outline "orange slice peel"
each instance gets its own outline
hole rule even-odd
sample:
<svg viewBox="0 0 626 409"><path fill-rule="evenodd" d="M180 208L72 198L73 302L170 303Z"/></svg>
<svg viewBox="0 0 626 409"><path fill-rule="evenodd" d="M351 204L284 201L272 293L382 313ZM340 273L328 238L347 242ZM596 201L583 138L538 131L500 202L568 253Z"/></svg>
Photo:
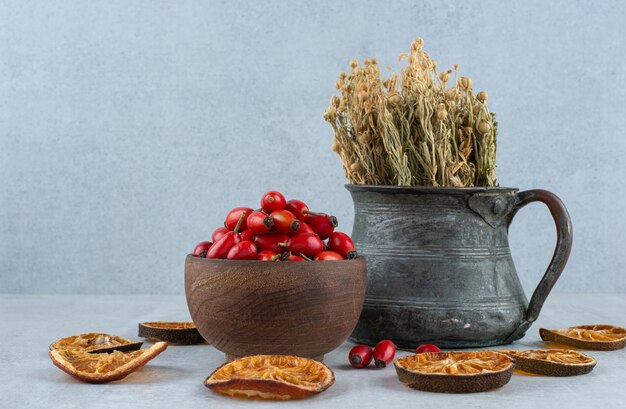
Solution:
<svg viewBox="0 0 626 409"><path fill-rule="evenodd" d="M172 343L187 345L198 344L206 342L197 329L193 322L145 322L138 325L138 335L141 337Z"/></svg>
<svg viewBox="0 0 626 409"><path fill-rule="evenodd" d="M541 338L545 341L565 345L576 348L594 350L615 350L624 348L626 345L626 329L610 325L600 324L598 325L584 325L553 330L542 328L539 330Z"/></svg>
<svg viewBox="0 0 626 409"><path fill-rule="evenodd" d="M84 382L93 383L106 383L122 379L140 368L167 348L167 343L163 342L158 342L148 348L140 350L128 352L114 351L110 353L91 353L88 351L77 349L54 349L50 350L49 355L54 365L76 379Z"/></svg>
<svg viewBox="0 0 626 409"><path fill-rule="evenodd" d="M93 353L98 353L111 352L116 350L121 351L132 351L140 349L143 343L134 341L105 333L86 333L63 338L56 341L49 346L49 350L75 350Z"/></svg>
<svg viewBox="0 0 626 409"><path fill-rule="evenodd" d="M530 373L548 376L573 376L586 374L592 371L596 364L595 359L579 352L571 350L553 349L548 350L503 350L497 351L507 355L514 359L516 363L516 369Z"/></svg>
<svg viewBox="0 0 626 409"><path fill-rule="evenodd" d="M501 387L508 383L515 367L514 361L506 355L493 351L470 351L466 352L430 352L411 355L396 359L394 363L399 380L414 389L433 392L467 393L487 391Z"/></svg>
<svg viewBox="0 0 626 409"><path fill-rule="evenodd" d="M258 355L236 359L219 367L205 380L205 386L215 392L235 397L278 400L299 399L309 397L328 389L334 382L334 374L327 366L319 362L306 358L282 355Z"/></svg>

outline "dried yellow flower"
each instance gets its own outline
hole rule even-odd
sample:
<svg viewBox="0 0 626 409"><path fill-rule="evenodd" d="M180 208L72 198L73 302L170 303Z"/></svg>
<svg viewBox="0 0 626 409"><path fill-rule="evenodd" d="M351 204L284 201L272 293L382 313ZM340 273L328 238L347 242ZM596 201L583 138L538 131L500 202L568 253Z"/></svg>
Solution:
<svg viewBox="0 0 626 409"><path fill-rule="evenodd" d="M365 145L369 145L372 141L372 136L370 132L368 131L362 132L364 133L359 134L357 138L361 144Z"/></svg>
<svg viewBox="0 0 626 409"><path fill-rule="evenodd" d="M402 100L402 98L398 93L395 93L388 95L387 98L389 102L392 106L396 106L400 104Z"/></svg>
<svg viewBox="0 0 626 409"><path fill-rule="evenodd" d="M364 169L363 165L359 162L355 162L350 165L350 170L353 172L358 173L363 171Z"/></svg>
<svg viewBox="0 0 626 409"><path fill-rule="evenodd" d="M488 96L487 92L483 91L480 91L476 96L477 100L478 100L483 103L487 102L488 98Z"/></svg>
<svg viewBox="0 0 626 409"><path fill-rule="evenodd" d="M482 120L478 123L477 128L477 129L479 133L484 135L489 133L490 132L492 127L491 127L490 123L484 120Z"/></svg>
<svg viewBox="0 0 626 409"><path fill-rule="evenodd" d="M470 78L466 77L461 77L459 81L460 84L463 89L469 91L472 89L472 81Z"/></svg>

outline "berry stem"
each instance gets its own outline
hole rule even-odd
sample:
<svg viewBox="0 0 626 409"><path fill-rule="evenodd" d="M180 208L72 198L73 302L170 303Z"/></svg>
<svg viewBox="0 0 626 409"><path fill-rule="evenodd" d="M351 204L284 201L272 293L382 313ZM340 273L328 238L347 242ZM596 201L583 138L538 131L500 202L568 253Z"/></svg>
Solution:
<svg viewBox="0 0 626 409"><path fill-rule="evenodd" d="M244 211L243 210L236 225L234 231L236 233L238 233L238 231L244 219L244 216L246 216L246 212Z"/></svg>

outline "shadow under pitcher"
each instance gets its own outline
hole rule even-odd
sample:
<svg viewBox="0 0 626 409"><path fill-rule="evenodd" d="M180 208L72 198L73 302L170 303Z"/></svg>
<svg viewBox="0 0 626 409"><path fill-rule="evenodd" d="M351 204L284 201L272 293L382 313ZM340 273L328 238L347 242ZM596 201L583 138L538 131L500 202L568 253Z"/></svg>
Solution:
<svg viewBox="0 0 626 409"><path fill-rule="evenodd" d="M426 341L444 348L478 347L507 344L521 338L537 318L545 300L564 268L572 246L572 226L567 210L559 198L546 190L519 191L513 188L486 187L472 188L406 187L391 186L346 185L354 200L355 218L352 237L358 250L367 260L367 288L364 305L358 324L351 336L353 341L372 345L383 339L391 339L401 348L413 348ZM528 303L511 257L508 239L508 228L516 212L527 204L536 201L546 204L556 224L557 241L552 260Z"/></svg>

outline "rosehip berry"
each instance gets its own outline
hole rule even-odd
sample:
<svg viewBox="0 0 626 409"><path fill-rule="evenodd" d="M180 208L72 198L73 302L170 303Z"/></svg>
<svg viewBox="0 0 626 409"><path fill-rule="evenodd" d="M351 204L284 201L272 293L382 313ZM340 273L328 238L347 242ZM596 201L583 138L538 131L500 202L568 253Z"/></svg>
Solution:
<svg viewBox="0 0 626 409"><path fill-rule="evenodd" d="M226 259L232 247L241 241L239 234L233 231L229 231L218 241L211 246L207 253L206 258L217 259Z"/></svg>
<svg viewBox="0 0 626 409"><path fill-rule="evenodd" d="M276 210L278 211L273 211L270 215L273 220L274 224L274 230L279 233L286 234L293 234L299 230L300 224L299 220L294 216L294 214L286 210Z"/></svg>
<svg viewBox="0 0 626 409"><path fill-rule="evenodd" d="M284 196L280 192L276 191L269 191L264 194L261 200L261 207L264 212L268 214L274 211L279 210L284 210L286 205L286 200Z"/></svg>
<svg viewBox="0 0 626 409"><path fill-rule="evenodd" d="M249 229L247 229L240 233L241 241L254 241L255 234Z"/></svg>
<svg viewBox="0 0 626 409"><path fill-rule="evenodd" d="M253 209L245 207L236 207L229 212L226 218L225 222L225 226L228 230L233 231L243 213L245 215L238 231L244 231L247 227L246 219L253 211Z"/></svg>
<svg viewBox="0 0 626 409"><path fill-rule="evenodd" d="M309 211L308 205L302 201L293 199L288 201L286 205L285 210L287 210L294 214L300 221L305 221L308 216L305 212Z"/></svg>
<svg viewBox="0 0 626 409"><path fill-rule="evenodd" d="M198 257L205 258L208 251L212 244L213 243L208 241L204 241L197 244L192 253L193 256Z"/></svg>
<svg viewBox="0 0 626 409"><path fill-rule="evenodd" d="M212 234L212 239L213 243L215 243L221 239L224 235L226 233L230 230L225 227L218 227Z"/></svg>
<svg viewBox="0 0 626 409"><path fill-rule="evenodd" d="M373 359L374 357L376 367L381 368L385 367L392 362L395 356L396 348L395 344L389 340L383 340L378 343L375 347L373 353Z"/></svg>
<svg viewBox="0 0 626 409"><path fill-rule="evenodd" d="M305 260L304 257L297 255L295 255L289 252L287 252L283 254L282 260L285 261L303 261Z"/></svg>
<svg viewBox="0 0 626 409"><path fill-rule="evenodd" d="M207 253L206 258L218 259L225 259L228 255L230 250L233 246L241 241L240 233L239 235L238 231L246 216L245 212L241 212L238 220L235 226L233 231L229 231L224 234L221 239L213 244L209 249Z"/></svg>
<svg viewBox="0 0 626 409"><path fill-rule="evenodd" d="M357 345L350 350L349 355L349 361L351 365L355 368L363 368L368 366L372 360L373 352L371 347L367 345Z"/></svg>
<svg viewBox="0 0 626 409"><path fill-rule="evenodd" d="M336 217L321 213L306 212L307 215L306 222L322 240L326 239L333 233L334 229L338 224Z"/></svg>
<svg viewBox="0 0 626 409"><path fill-rule="evenodd" d="M338 253L337 253L333 251L323 251L321 252L315 256L314 260L322 261L325 260L344 260L344 257Z"/></svg>
<svg viewBox="0 0 626 409"><path fill-rule="evenodd" d="M252 242L248 241L243 241L234 245L228 252L227 259L232 260L252 260L256 259L257 253L257 248Z"/></svg>
<svg viewBox="0 0 626 409"><path fill-rule="evenodd" d="M276 253L277 252L269 251L265 250L258 253L256 257L256 260L265 261L280 261L280 259L281 255Z"/></svg>
<svg viewBox="0 0 626 409"><path fill-rule="evenodd" d="M351 259L357 256L354 244L351 238L346 234L342 232L333 232L330 236L328 242L328 249L336 252L340 254L345 258Z"/></svg>
<svg viewBox="0 0 626 409"><path fill-rule="evenodd" d="M308 233L315 234L315 233L311 227L305 222L300 220L300 226L298 230L297 234L303 234Z"/></svg>
<svg viewBox="0 0 626 409"><path fill-rule="evenodd" d="M433 352L438 352L442 351L435 345L431 344L423 344L419 346L418 346L416 350L416 353Z"/></svg>
<svg viewBox="0 0 626 409"><path fill-rule="evenodd" d="M247 218L247 229L253 232L255 235L269 232L274 225L274 221L270 216L263 212L257 211L253 211Z"/></svg>
<svg viewBox="0 0 626 409"><path fill-rule="evenodd" d="M314 257L324 249L324 243L316 234L305 233L307 234L300 234L290 237L286 242L278 244L287 248L291 252L297 254L303 254L308 257Z"/></svg>
<svg viewBox="0 0 626 409"><path fill-rule="evenodd" d="M285 242L289 239L289 236L287 235L276 233L267 233L255 236L254 242L258 249L265 251L265 250L272 251L276 253L281 253L284 251L284 247L278 244Z"/></svg>

